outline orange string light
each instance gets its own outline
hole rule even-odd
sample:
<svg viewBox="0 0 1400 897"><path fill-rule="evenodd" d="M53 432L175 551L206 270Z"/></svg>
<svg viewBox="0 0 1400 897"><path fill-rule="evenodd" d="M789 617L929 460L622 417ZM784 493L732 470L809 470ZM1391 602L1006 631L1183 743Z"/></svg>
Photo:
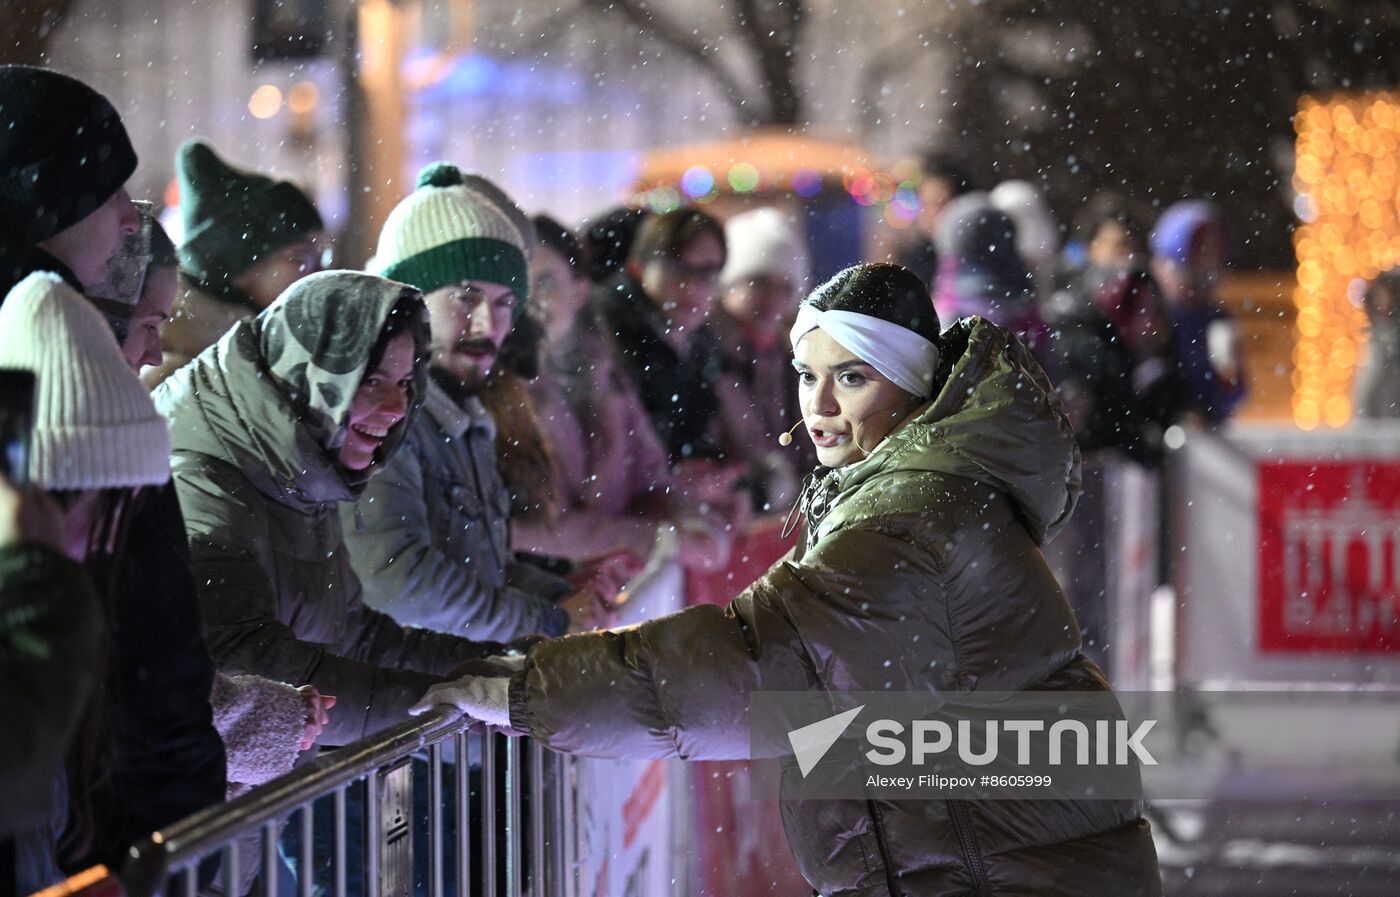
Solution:
<svg viewBox="0 0 1400 897"><path fill-rule="evenodd" d="M1295 120L1297 146L1294 185L1303 222L1293 237L1299 272L1294 298L1297 309L1293 411L1296 424L1305 429L1343 426L1351 417L1350 384L1365 341L1365 316L1353 300L1358 283L1400 264L1400 175L1394 154L1400 146L1400 92L1368 92L1324 97L1303 96Z"/></svg>

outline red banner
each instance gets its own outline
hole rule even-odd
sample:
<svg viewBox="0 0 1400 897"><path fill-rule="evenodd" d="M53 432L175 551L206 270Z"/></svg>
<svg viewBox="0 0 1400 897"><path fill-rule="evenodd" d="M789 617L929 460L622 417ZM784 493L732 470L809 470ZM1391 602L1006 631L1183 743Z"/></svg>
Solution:
<svg viewBox="0 0 1400 897"><path fill-rule="evenodd" d="M812 890L797 870L787 843L777 802L749 799L748 762L698 762L690 765L695 832L695 859L698 893L711 897L746 897L759 893L776 897L806 897ZM757 579L792 546L796 538L782 539L782 520L768 519L756 523L737 543L728 569L712 574L688 574L686 585L687 604L726 604Z"/></svg>
<svg viewBox="0 0 1400 897"><path fill-rule="evenodd" d="M1400 463L1393 461L1351 460L1331 462L1284 461L1260 463L1258 470L1258 640L1261 653L1322 653L1335 654L1400 653Z"/></svg>

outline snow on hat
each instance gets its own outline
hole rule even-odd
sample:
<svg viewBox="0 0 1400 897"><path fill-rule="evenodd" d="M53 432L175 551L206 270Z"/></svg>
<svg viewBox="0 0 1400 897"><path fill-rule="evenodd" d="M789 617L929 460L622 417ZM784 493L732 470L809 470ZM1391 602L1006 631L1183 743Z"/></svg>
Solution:
<svg viewBox="0 0 1400 897"><path fill-rule="evenodd" d="M1180 263L1187 260L1192 243L1200 229L1209 224L1222 224L1221 212L1214 203L1206 200L1184 200L1176 203L1167 208L1158 220L1150 238L1152 255Z"/></svg>
<svg viewBox="0 0 1400 897"><path fill-rule="evenodd" d="M810 273L810 255L802 236L787 217L776 208L764 207L737 215L725 222L725 240L728 252L721 278L725 286L763 275L777 275L785 277L799 293L805 292Z"/></svg>
<svg viewBox="0 0 1400 897"><path fill-rule="evenodd" d="M1016 225L1009 215L991 205L985 193L970 193L951 200L938 223L935 240L940 260L939 292L951 291L961 297L1000 303L1018 303L1033 298L1034 285L1031 274L1016 247Z"/></svg>
<svg viewBox="0 0 1400 897"><path fill-rule="evenodd" d="M163 484L170 479L168 423L157 412L149 395L125 361L111 331L96 309L57 275L45 272L31 274L10 292L0 310L0 367L33 371L36 378L35 417L29 456L30 480L45 490L82 490Z"/></svg>
<svg viewBox="0 0 1400 897"><path fill-rule="evenodd" d="M230 281L270 254L324 228L324 224L311 198L293 183L234 168L217 155L208 144L196 138L181 145L176 162L184 239L179 248L182 267L197 279L216 289L227 286Z"/></svg>
<svg viewBox="0 0 1400 897"><path fill-rule="evenodd" d="M51 71L26 65L0 65L0 232L5 240L32 246L79 222L108 201L134 173L138 159L119 116L107 99L79 80Z"/></svg>
<svg viewBox="0 0 1400 897"><path fill-rule="evenodd" d="M1034 264L1041 264L1053 258L1060 246L1060 230L1040 189L1025 180L1008 180L997 185L988 195L989 203L1009 216L1016 225L1016 248L1023 258Z"/></svg>
<svg viewBox="0 0 1400 897"><path fill-rule="evenodd" d="M456 167L443 161L427 166L420 172L415 190L392 210L384 224L370 272L411 285L426 293L468 280L480 280L508 286L518 298L513 314L520 315L528 298L528 254L533 248L533 231L527 218L502 190L483 177L463 173Z"/></svg>

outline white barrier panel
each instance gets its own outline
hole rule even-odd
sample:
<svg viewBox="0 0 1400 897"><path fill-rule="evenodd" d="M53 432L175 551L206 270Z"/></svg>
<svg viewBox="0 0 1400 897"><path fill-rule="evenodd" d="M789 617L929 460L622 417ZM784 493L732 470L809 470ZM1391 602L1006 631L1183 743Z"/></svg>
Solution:
<svg viewBox="0 0 1400 897"><path fill-rule="evenodd" d="M581 897L637 897L682 894L676 847L682 836L678 828L685 816L685 765L679 761L613 761L579 758L574 765L577 824L572 847L574 859L569 894ZM674 543L663 539L642 573L629 586L628 598L620 607L620 626L636 624L683 608L684 576L674 557Z"/></svg>
<svg viewBox="0 0 1400 897"><path fill-rule="evenodd" d="M1115 688L1126 690L1149 689L1150 597L1157 584L1158 558L1158 474L1117 456L1101 453L1084 460L1082 495L1068 524L1045 548L1045 557L1075 611L1083 635L1085 653L1105 668Z"/></svg>
<svg viewBox="0 0 1400 897"><path fill-rule="evenodd" d="M1172 458L1173 566L1178 599L1176 669L1179 685L1207 690L1290 683L1327 685L1400 687L1400 424L1376 424L1339 431L1309 433L1275 428L1235 427L1221 435L1191 432Z"/></svg>

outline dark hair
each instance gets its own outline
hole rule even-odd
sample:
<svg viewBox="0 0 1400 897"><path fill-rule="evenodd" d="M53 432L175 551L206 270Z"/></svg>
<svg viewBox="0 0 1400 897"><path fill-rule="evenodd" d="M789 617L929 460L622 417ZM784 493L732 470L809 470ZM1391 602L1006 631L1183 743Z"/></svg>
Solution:
<svg viewBox="0 0 1400 897"><path fill-rule="evenodd" d="M950 185L952 196L956 197L972 191L975 187L973 179L965 165L951 155L935 151L927 153L921 158L921 168L924 179L937 179L945 181Z"/></svg>
<svg viewBox="0 0 1400 897"><path fill-rule="evenodd" d="M539 246L553 250L565 259L576 278L587 274L583 248L577 237L559 222L555 219L546 215L538 214L531 219Z"/></svg>
<svg viewBox="0 0 1400 897"><path fill-rule="evenodd" d="M156 217L150 216L150 256L148 264L148 270L152 268L173 268L178 267L179 261L175 245L164 228Z"/></svg>
<svg viewBox="0 0 1400 897"><path fill-rule="evenodd" d="M1115 223L1122 227L1129 237L1140 242L1146 247L1147 241L1147 229L1144 223L1147 219L1130 199L1116 193L1102 193L1095 196L1075 217L1073 231L1075 238L1082 243L1087 244L1094 239L1105 224Z"/></svg>
<svg viewBox="0 0 1400 897"><path fill-rule="evenodd" d="M650 216L641 225L631 249L629 259L644 265L653 261L667 259L678 259L687 247L702 236L708 234L716 238L727 258L727 251L723 226L717 219L697 209L679 209Z"/></svg>
<svg viewBox="0 0 1400 897"><path fill-rule="evenodd" d="M928 288L914 273L898 265L886 263L868 263L846 268L815 290L803 303L812 305L821 310L839 310L868 315L906 328L938 344L941 327Z"/></svg>
<svg viewBox="0 0 1400 897"><path fill-rule="evenodd" d="M501 344L494 368L509 370L528 380L533 380L540 375L541 351L546 331L529 306L514 323Z"/></svg>
<svg viewBox="0 0 1400 897"><path fill-rule="evenodd" d="M587 268L589 279L596 283L603 281L622 268L630 253L639 228L649 213L643 210L624 207L616 207L599 218L585 222L582 230L583 248L588 260Z"/></svg>
<svg viewBox="0 0 1400 897"><path fill-rule="evenodd" d="M421 294L416 290L406 288L389 312L384 325L370 351L363 376L367 376L378 368L382 361L390 341L404 332L412 332L417 322L421 320L425 313ZM422 347L415 345L415 353Z"/></svg>

